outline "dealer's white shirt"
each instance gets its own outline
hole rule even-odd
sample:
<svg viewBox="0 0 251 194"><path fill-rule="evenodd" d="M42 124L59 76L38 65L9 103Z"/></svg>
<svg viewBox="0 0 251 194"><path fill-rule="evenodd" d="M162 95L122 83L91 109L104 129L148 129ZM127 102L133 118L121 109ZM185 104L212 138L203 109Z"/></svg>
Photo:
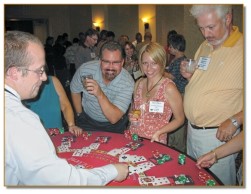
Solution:
<svg viewBox="0 0 251 194"><path fill-rule="evenodd" d="M5 111L5 186L20 185L105 185L116 177L118 173L114 165L106 165L106 166L89 170L83 169L76 169L73 165L68 164L66 160L57 157L54 146L46 131L43 127L37 115L22 105L20 97L16 91L6 85L5 86Z"/></svg>

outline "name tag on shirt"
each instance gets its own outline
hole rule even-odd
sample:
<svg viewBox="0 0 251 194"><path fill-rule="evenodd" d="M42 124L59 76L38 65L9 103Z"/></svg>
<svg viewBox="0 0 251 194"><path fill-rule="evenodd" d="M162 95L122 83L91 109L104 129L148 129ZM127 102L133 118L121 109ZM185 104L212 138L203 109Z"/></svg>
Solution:
<svg viewBox="0 0 251 194"><path fill-rule="evenodd" d="M198 62L198 69L206 71L204 70L207 70L209 64L211 59L210 57L200 57L200 58Z"/></svg>
<svg viewBox="0 0 251 194"><path fill-rule="evenodd" d="M89 53L91 54L91 58L94 59L95 59L96 56L94 52Z"/></svg>
<svg viewBox="0 0 251 194"><path fill-rule="evenodd" d="M163 113L164 109L164 102L154 101L150 101L149 110L149 112Z"/></svg>

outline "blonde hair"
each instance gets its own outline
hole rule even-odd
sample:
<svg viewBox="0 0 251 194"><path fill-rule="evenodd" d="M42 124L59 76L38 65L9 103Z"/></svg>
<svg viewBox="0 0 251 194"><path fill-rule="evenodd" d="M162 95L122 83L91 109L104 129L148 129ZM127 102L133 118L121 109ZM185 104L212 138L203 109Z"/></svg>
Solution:
<svg viewBox="0 0 251 194"><path fill-rule="evenodd" d="M166 52L163 47L159 44L155 42L151 42L145 45L140 49L139 56L139 64L142 70L142 57L144 53L148 53L149 55L153 60L153 61L159 65L160 65L162 73L164 72L166 64Z"/></svg>

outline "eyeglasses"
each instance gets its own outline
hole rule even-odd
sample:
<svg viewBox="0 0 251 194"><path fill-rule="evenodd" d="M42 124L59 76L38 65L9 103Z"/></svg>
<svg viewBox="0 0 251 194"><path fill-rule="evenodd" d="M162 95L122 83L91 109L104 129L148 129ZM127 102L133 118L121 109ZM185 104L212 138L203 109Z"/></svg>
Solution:
<svg viewBox="0 0 251 194"><path fill-rule="evenodd" d="M148 62L144 62L142 63L143 67L149 67L150 66L152 68L157 68L158 67L158 63L154 62L150 63Z"/></svg>
<svg viewBox="0 0 251 194"><path fill-rule="evenodd" d="M41 78L42 76L45 72L45 71L44 67L43 69L33 70L28 69L24 69L24 70L33 72L40 76Z"/></svg>
<svg viewBox="0 0 251 194"><path fill-rule="evenodd" d="M120 65L122 61L110 61L102 59L102 61L101 59L102 63L104 63L106 65L110 65L111 64L116 66Z"/></svg>

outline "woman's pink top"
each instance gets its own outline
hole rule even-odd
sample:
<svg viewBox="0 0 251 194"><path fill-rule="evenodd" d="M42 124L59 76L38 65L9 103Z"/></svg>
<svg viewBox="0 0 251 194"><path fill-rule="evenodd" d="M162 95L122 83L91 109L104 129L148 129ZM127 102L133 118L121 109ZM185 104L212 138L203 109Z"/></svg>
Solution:
<svg viewBox="0 0 251 194"><path fill-rule="evenodd" d="M134 100L134 108L135 110L139 110L141 111L141 115L139 121L137 125L130 124L129 129L132 134L135 133L142 137L144 137L150 139L152 138L153 134L164 126L168 124L170 119L172 115L172 111L170 105L168 101L164 96L165 88L169 83L174 83L173 81L167 78L164 78L164 80L161 84L158 90L153 97L149 98L147 102L143 102L143 100L142 93L143 84L142 79L140 82L136 91L136 94ZM155 101L164 102L164 106L163 113L153 112L149 112L150 101ZM167 144L167 133L160 135L159 139L161 143Z"/></svg>

